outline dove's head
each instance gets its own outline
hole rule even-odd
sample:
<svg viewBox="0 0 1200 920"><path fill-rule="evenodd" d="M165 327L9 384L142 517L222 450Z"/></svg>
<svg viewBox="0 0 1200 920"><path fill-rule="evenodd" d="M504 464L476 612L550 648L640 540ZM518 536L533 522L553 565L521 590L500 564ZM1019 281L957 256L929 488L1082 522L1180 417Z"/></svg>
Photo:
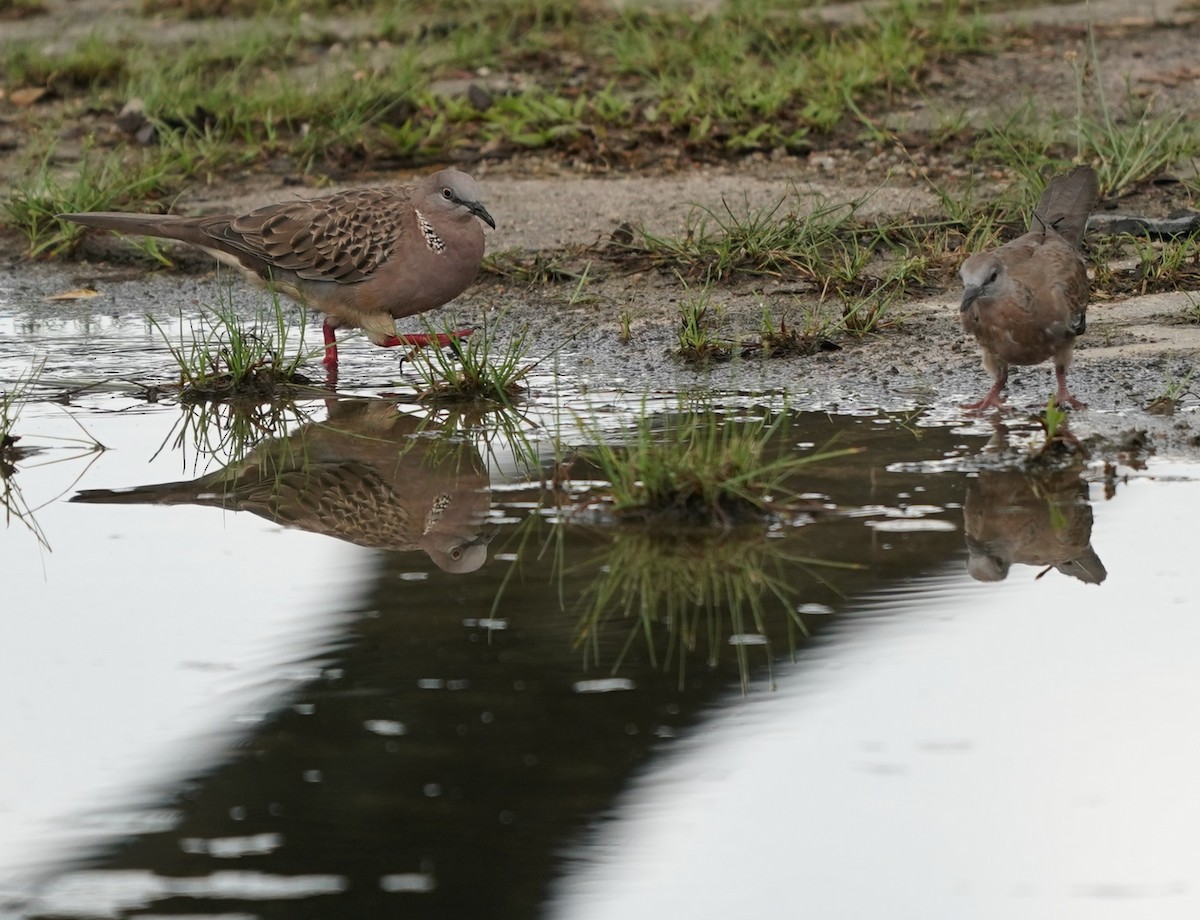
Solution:
<svg viewBox="0 0 1200 920"><path fill-rule="evenodd" d="M960 275L964 285L964 290L960 305L961 311L965 312L978 300L988 301L1005 292L1011 283L1003 262L993 253L978 253L965 260L960 269Z"/></svg>
<svg viewBox="0 0 1200 920"><path fill-rule="evenodd" d="M496 225L494 219L480 201L480 191L478 185L470 175L454 169L446 169L428 176L418 188L419 209L428 207L430 219L437 215L465 220L476 217L494 229Z"/></svg>
<svg viewBox="0 0 1200 920"><path fill-rule="evenodd" d="M419 542L422 547L439 568L451 574L466 574L478 570L487 559L488 544L494 535L494 529L470 537L443 531L426 533Z"/></svg>
<svg viewBox="0 0 1200 920"><path fill-rule="evenodd" d="M983 582L995 582L1003 580L1007 577L1012 562L1005 557L993 547L987 545L968 536L966 541L969 555L966 566L968 572L973 579Z"/></svg>

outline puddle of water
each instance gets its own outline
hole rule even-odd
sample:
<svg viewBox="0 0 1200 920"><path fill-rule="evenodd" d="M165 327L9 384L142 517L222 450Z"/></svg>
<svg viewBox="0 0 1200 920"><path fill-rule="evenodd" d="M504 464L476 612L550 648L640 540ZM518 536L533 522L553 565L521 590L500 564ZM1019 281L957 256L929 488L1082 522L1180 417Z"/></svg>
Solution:
<svg viewBox="0 0 1200 920"><path fill-rule="evenodd" d="M1141 479L1124 486L1117 500L1097 505L1093 537L1110 573L1102 589L1051 572L1039 582L1016 570L1005 584L965 584L959 562L926 579L906 598L888 590L867 605L849 604L835 635L811 650L779 680L778 693L722 704L698 731L641 775L606 820L574 853L577 868L557 886L554 917L739 916L753 906L792 904L825 918L894 917L1191 917L1197 905L1200 744L1191 728L1200 694L1194 651L1200 639L1196 586L1189 552L1178 545L1200 501L1200 483ZM1197 469L1171 471L1194 480Z"/></svg>
<svg viewBox="0 0 1200 920"><path fill-rule="evenodd" d="M252 518L190 507L90 514L65 501L84 482L134 482L179 472L180 458L168 453L149 463L177 412L145 411L142 405L121 402L102 413L71 413L52 405L28 405L19 420L26 439L50 446L20 463L5 492L19 488L26 518L11 517L2 536L6 591L1 627L4 730L22 756L4 758L0 770L4 832L0 834L0 865L11 866L63 852L65 844L80 835L108 838L111 824L155 822L163 813L148 799L146 813L91 815L95 809L122 805L130 793L158 795L192 773L198 763L224 758L235 739L311 677L295 663L330 645L339 621L336 599L351 591L364 554L355 548ZM80 426L111 449L90 453Z"/></svg>
<svg viewBox="0 0 1200 920"><path fill-rule="evenodd" d="M0 914L27 917L127 917L145 911L226 916L554 916L773 915L781 902L824 916L952 916L1078 916L1197 907L1190 720L1200 688L1189 660L1197 596L1186 553L1198 470L1158 463L1126 482L1095 465L1036 477L1010 468L1033 437L1018 428L1005 446L993 428L945 412L795 412L771 449L781 455L833 443L862 452L808 468L793 486L813 507L768 527L719 535L653 533L555 513L529 483L528 444L471 417L393 400L306 402L285 417L213 415L92 389L63 406L34 401L23 407L19 432L37 452L19 459L5 495L30 513L0 531L6 598L0 617L0 728L15 757L0 758ZM552 472L549 433L574 446L625 438L644 403L661 427L680 420L676 397L562 390L530 401L515 426L543 450L538 469ZM733 425L764 399L720 395ZM580 494L597 472L580 459L570 473ZM10 342L0 378L21 372ZM77 357L56 383L81 373Z"/></svg>

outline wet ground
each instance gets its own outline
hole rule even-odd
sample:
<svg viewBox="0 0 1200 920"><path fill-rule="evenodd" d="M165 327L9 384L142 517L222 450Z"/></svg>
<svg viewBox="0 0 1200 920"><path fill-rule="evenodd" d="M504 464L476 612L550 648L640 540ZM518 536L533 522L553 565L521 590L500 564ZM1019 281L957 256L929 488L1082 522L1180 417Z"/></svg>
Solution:
<svg viewBox="0 0 1200 920"><path fill-rule="evenodd" d="M188 328L215 291L207 279L111 281L106 298L47 303L76 279L49 270L11 279L0 293L0 382L7 388L46 358L12 429L22 439L6 455L0 667L0 917L545 917L784 916L934 918L1193 917L1200 907L1197 712L1197 591L1189 539L1200 496L1187 401L1170 419L1147 415L1129 393L1156 371L1104 389L1098 371L1080 373L1100 391L1071 427L1090 444L1090 457L1031 464L1044 435L1023 410L1041 390L1019 391L1005 416L968 416L953 395L877 367L849 377L814 362L746 362L698 370L664 359L656 339L622 352L592 348L584 332L552 354L539 331L530 343L540 363L517 414L476 414L419 402L413 373L360 339L343 347L339 388L274 411L184 406L159 387L173 380L172 360L137 296L157 297L161 323ZM584 502L594 471L578 461L557 497L539 481L576 447L626 436L644 411L664 428L679 423L691 405L719 406L711 424L738 425L761 414L788 416L772 449L782 456L835 444L862 452L811 467L789 486L806 504L763 526L699 533L616 527L594 513L565 514L554 499Z"/></svg>

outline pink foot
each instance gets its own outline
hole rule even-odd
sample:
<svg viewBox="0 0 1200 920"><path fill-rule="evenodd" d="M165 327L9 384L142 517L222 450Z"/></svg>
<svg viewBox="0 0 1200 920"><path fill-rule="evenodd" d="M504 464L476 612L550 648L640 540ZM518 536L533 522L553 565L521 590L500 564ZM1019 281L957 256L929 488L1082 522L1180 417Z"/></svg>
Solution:
<svg viewBox="0 0 1200 920"><path fill-rule="evenodd" d="M1003 405L998 388L995 388L987 393L984 398L974 403L962 404L961 408L968 410L979 411L994 407L1000 409Z"/></svg>
<svg viewBox="0 0 1200 920"><path fill-rule="evenodd" d="M997 377L993 386L981 400L975 403L963 404L961 408L969 410L982 410L993 407L1001 409L1001 394L1007 382L1008 375L1006 370Z"/></svg>
<svg viewBox="0 0 1200 920"><path fill-rule="evenodd" d="M1066 382L1066 365L1058 365L1056 369L1057 390L1055 398L1056 403L1060 405L1064 404L1076 410L1081 410L1087 408L1086 404L1075 398L1069 393Z"/></svg>
<svg viewBox="0 0 1200 920"><path fill-rule="evenodd" d="M468 337L473 333L474 329L462 329L447 334L441 333L431 334L407 334L399 336L391 336L383 342L383 347L395 347L406 345L418 348L430 345L436 345L440 347L445 347L455 340Z"/></svg>

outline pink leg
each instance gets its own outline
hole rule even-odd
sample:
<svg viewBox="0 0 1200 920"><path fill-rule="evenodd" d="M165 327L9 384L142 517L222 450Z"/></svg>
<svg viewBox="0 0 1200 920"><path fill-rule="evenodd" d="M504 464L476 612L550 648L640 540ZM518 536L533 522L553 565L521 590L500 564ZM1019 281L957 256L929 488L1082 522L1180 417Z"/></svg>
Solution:
<svg viewBox="0 0 1200 920"><path fill-rule="evenodd" d="M338 366L338 355L336 341L335 328L326 320L323 325L323 331L325 347L325 355L323 362L328 373L336 375Z"/></svg>
<svg viewBox="0 0 1200 920"><path fill-rule="evenodd" d="M1071 395L1068 390L1066 380L1066 367L1061 365L1056 365L1057 392L1055 398L1056 403L1060 406L1064 404L1074 409L1078 410L1087 408L1087 405Z"/></svg>

